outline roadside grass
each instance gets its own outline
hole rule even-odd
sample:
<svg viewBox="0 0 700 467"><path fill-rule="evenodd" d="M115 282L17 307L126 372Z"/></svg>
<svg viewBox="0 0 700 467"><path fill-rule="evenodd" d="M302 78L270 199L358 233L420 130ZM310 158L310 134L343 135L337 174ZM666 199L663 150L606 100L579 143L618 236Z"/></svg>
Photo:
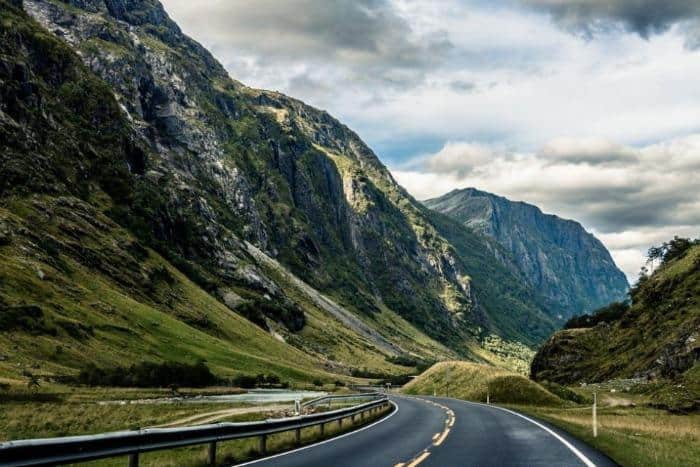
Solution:
<svg viewBox="0 0 700 467"><path fill-rule="evenodd" d="M536 417L551 423L605 453L618 463L627 467L644 467L652 465L659 467L687 467L700 465L700 413L683 415L673 414L663 410L644 407L599 407L597 416L598 420L598 438L593 438L591 407L558 408L527 405L508 405L513 409Z"/></svg>
<svg viewBox="0 0 700 467"><path fill-rule="evenodd" d="M189 403L102 405L93 402L53 403L38 402L22 403L7 402L0 405L0 441L77 435L134 429L166 423L187 416L246 405L229 403L223 404L214 403L198 404Z"/></svg>
<svg viewBox="0 0 700 467"><path fill-rule="evenodd" d="M144 466L171 467L203 467L207 465L207 445L197 445L184 448L143 453L139 457L139 465ZM217 465L223 466L248 461L260 457L260 438L248 438L238 440L226 441L217 443ZM392 409L388 408L372 416L367 415L363 422L358 418L354 424L349 417L343 420L342 428L335 422L326 424L323 437L318 427L305 428L301 432L301 445L306 445L349 432L364 425L371 423L387 415ZM267 455L274 454L296 448L294 431L290 431L269 436L266 443ZM123 467L127 462L126 457L119 457L71 465L91 467ZM231 421L249 421L254 419L250 413L242 416L232 417Z"/></svg>

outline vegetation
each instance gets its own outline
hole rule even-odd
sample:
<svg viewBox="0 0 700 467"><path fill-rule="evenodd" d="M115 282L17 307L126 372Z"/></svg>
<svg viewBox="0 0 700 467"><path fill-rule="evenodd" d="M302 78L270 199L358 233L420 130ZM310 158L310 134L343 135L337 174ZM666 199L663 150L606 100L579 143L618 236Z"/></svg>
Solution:
<svg viewBox="0 0 700 467"><path fill-rule="evenodd" d="M535 382L529 380L521 375L486 365L463 362L442 362L434 365L424 373L414 379L405 386L402 391L408 394L442 395L478 402L485 402L488 394L491 402L502 404L530 404L548 406L555 406L565 404L560 398Z"/></svg>
<svg viewBox="0 0 700 467"><path fill-rule="evenodd" d="M595 311L591 314L586 314L573 317L566 322L563 329L582 328L592 327L602 322L606 323L610 323L620 319L625 312L629 309L629 303L625 302L614 302L609 305L601 308Z"/></svg>
<svg viewBox="0 0 700 467"><path fill-rule="evenodd" d="M521 412L540 418L557 426L605 453L618 463L627 467L645 467L651 465L659 467L668 467L695 466L700 458L700 414L686 415L677 415L661 410L645 407L600 406L598 410L598 436L593 438L590 406L561 408L555 407L541 407L529 405L510 406Z"/></svg>
<svg viewBox="0 0 700 467"><path fill-rule="evenodd" d="M532 364L532 377L539 381L551 381L562 384L594 383L617 379L633 379L652 397L654 405L672 410L691 411L700 407L700 390L697 361L700 344L696 336L700 325L700 244L693 240L677 238L650 250L649 260L657 261L653 274L644 270L639 282L631 289L631 304L614 304L590 316L579 317L571 321L569 328L555 334L537 353Z"/></svg>
<svg viewBox="0 0 700 467"><path fill-rule="evenodd" d="M94 386L139 387L166 387L175 385L179 386L196 387L212 386L220 383L220 379L213 375L204 362L200 361L192 365L184 363L172 362L155 363L151 362L144 362L126 367L100 368L94 365L90 365L80 371L76 379L76 383Z"/></svg>
<svg viewBox="0 0 700 467"><path fill-rule="evenodd" d="M278 375L270 374L266 375L264 374L259 374L255 376L247 375L240 375L233 378L231 381L232 386L248 389L258 387L264 388L265 387L270 388L274 387L283 388L290 386L288 382L282 382Z"/></svg>

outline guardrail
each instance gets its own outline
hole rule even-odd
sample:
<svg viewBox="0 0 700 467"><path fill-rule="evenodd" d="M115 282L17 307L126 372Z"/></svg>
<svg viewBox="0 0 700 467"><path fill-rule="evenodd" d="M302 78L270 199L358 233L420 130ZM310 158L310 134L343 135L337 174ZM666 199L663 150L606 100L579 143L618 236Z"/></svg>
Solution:
<svg viewBox="0 0 700 467"><path fill-rule="evenodd" d="M264 456L267 451L266 444L268 435L294 430L296 434L295 440L298 445L301 441L301 429L318 425L323 437L325 424L336 421L342 426L343 419L351 417L354 422L356 416L364 417L366 413L372 413L389 406L390 402L385 397L351 407L308 415L254 422L240 423L222 423L180 428L157 428L89 435L44 439L22 440L0 443L0 465L10 467L66 464L122 456L129 456L129 467L138 467L140 453L208 443L208 463L215 466L217 442L229 440L256 437L260 437L259 452Z"/></svg>
<svg viewBox="0 0 700 467"><path fill-rule="evenodd" d="M327 402L329 406L333 401L340 400L348 400L367 399L372 400L385 399L387 395L377 392L368 392L364 393L359 393L339 395L330 395L324 396L301 403L301 408L313 407Z"/></svg>

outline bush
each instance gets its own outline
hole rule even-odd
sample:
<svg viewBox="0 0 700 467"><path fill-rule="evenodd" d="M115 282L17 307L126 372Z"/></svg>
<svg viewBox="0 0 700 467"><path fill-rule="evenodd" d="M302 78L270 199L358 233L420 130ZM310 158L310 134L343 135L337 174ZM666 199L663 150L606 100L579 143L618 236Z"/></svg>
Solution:
<svg viewBox="0 0 700 467"><path fill-rule="evenodd" d="M240 375L233 378L231 382L233 386L242 388L247 389L255 388L257 384L257 380L254 376L244 375Z"/></svg>
<svg viewBox="0 0 700 467"><path fill-rule="evenodd" d="M127 367L99 368L94 365L90 365L81 371L77 378L77 382L91 386L142 387L167 387L175 385L185 387L199 387L210 386L221 382L205 364L201 361L193 365L175 362L166 362L162 363L144 362Z"/></svg>
<svg viewBox="0 0 700 467"><path fill-rule="evenodd" d="M249 389L257 387L288 387L289 384L281 381L280 377L274 374L259 374L255 376L245 375L239 375L230 380L233 386Z"/></svg>
<svg viewBox="0 0 700 467"><path fill-rule="evenodd" d="M518 375L507 375L498 377L491 379L488 383L488 388L492 402L531 405L552 406L561 405L562 400L536 383Z"/></svg>
<svg viewBox="0 0 700 467"><path fill-rule="evenodd" d="M587 328L592 327L601 322L609 323L619 320L629 308L629 304L625 302L613 302L611 304L601 308L592 313L573 317L566 322L563 329L582 328Z"/></svg>
<svg viewBox="0 0 700 467"><path fill-rule="evenodd" d="M560 385L556 383L544 381L540 383L543 387L552 393L564 400L568 400L578 404L588 404L592 403L592 399L576 392L564 386Z"/></svg>

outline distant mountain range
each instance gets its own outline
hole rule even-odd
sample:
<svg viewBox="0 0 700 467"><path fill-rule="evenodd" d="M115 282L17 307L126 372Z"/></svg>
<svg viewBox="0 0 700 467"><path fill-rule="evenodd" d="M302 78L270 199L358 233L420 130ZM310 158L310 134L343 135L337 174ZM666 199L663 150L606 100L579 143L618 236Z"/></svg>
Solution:
<svg viewBox="0 0 700 467"><path fill-rule="evenodd" d="M562 321L558 318L623 295L627 287L603 246L574 229L549 246L535 229L517 234L518 250L501 238L427 208L398 185L384 165L354 132L325 112L279 93L252 89L230 78L224 68L200 45L182 33L156 0L0 0L0 297L0 374L17 375L24 366L35 365L48 374L70 374L90 362L105 366L145 360L206 361L223 376L270 370L295 380L403 373L420 362L459 357L508 366L522 364ZM526 254L533 259L551 247L550 259L530 269L520 262L524 247L542 248ZM554 281L548 275L553 271L575 276ZM579 240L575 258L565 259L564 251L573 251ZM587 295L580 304L574 295L577 290Z"/></svg>
<svg viewBox="0 0 700 467"><path fill-rule="evenodd" d="M510 253L510 258L517 267L520 277L543 295L551 304L551 309L563 319L593 310L626 297L628 284L624 273L618 269L606 248L577 222L542 213L538 207L522 202L514 202L500 196L471 188L460 190L455 190L440 197L425 201L425 206L447 215L472 230L496 241Z"/></svg>

